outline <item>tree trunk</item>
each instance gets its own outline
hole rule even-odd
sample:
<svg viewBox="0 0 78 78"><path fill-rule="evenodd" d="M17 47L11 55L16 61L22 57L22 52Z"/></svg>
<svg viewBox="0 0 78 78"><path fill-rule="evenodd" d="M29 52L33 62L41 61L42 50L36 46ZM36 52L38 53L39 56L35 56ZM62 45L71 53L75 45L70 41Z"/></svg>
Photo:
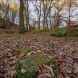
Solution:
<svg viewBox="0 0 78 78"><path fill-rule="evenodd" d="M43 27L44 31L47 27L45 27L47 24L47 18L46 14L47 8L47 4L44 3L47 1L43 0Z"/></svg>
<svg viewBox="0 0 78 78"><path fill-rule="evenodd" d="M39 21L38 24L39 22L38 27L40 30L40 26L41 20L40 22L41 16L41 1L40 3L40 8L39 13L40 11L39 16Z"/></svg>
<svg viewBox="0 0 78 78"><path fill-rule="evenodd" d="M25 5L25 20L26 18L25 22L27 31L30 30L29 19L29 7L28 0L26 0L25 3L26 7Z"/></svg>
<svg viewBox="0 0 78 78"><path fill-rule="evenodd" d="M20 0L20 4L19 15L19 20L20 28L20 32L25 32L26 30L24 24L24 4L23 0Z"/></svg>

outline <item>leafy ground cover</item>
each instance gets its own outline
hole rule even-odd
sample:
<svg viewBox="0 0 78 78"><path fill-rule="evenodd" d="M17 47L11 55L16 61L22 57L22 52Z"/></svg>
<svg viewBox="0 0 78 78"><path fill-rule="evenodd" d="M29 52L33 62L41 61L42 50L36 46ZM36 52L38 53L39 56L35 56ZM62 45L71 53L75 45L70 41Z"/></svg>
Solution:
<svg viewBox="0 0 78 78"><path fill-rule="evenodd" d="M22 68L23 67L22 65L24 64L28 66L29 66L29 68L27 67L26 69L27 71L30 70L32 69L33 71L38 71L36 75L37 75L36 78L44 78L42 77L46 78L46 73L49 69L50 71L51 72L47 75L50 77L57 78L59 77L60 78L68 78L66 77L71 78L71 77L75 78L78 78L78 38L76 37L57 37L49 36L51 35L47 32L35 33L34 35L32 32L28 32L24 34L13 33L9 34L1 33L0 36L0 77L2 78L6 77L4 78L16 78L16 73L19 75L17 76L22 75L18 78L22 77L20 78L25 78L25 75L27 75L27 74L23 75L19 74L21 73L19 68L20 64L21 64ZM35 54L38 57L39 56L38 60L36 61L34 66L33 67L32 62L34 58L35 59L36 59ZM48 56L50 58L54 58L54 61L56 61L56 63L52 62L52 60L47 61L48 57L47 59ZM52 72L53 69L54 71L56 67L59 71L58 72L59 74L56 73L56 71ZM55 77L53 75L53 73L57 75L59 76ZM33 70L32 68L37 68L35 69L37 70ZM23 70L21 70L21 71L27 73ZM36 67L36 62L38 66ZM46 56L47 54L47 57L45 57L43 56ZM18 66L18 70L16 67ZM27 78L31 78L33 77L29 77ZM32 58L29 57L31 56ZM46 60L47 62L45 63ZM30 63L32 63L32 64L31 65ZM30 73L32 74L31 71ZM53 66L54 64L54 68ZM17 69L17 71L15 70ZM39 55L40 54L40 57ZM29 60L31 61L28 61ZM25 61L27 62L24 62Z"/></svg>

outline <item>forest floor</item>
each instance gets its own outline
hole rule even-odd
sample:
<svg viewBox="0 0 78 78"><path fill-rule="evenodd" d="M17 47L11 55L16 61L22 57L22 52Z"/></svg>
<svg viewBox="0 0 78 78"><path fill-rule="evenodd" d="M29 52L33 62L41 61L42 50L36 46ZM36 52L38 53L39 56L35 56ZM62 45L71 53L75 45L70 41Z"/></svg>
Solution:
<svg viewBox="0 0 78 78"><path fill-rule="evenodd" d="M65 62L64 63L62 66L63 67L62 70L64 74L66 74L67 77L64 78L72 78L72 72L73 74L73 78L78 78L78 37L54 37L50 36L50 34L46 32L44 34L43 32L39 33L35 33L33 34L32 32L28 32L24 34L14 33L1 33L0 31L0 78L10 78L14 75L15 71L15 69L16 61L23 57L24 55L23 53L19 54L18 54L16 50L20 48L30 48L32 49L32 53L41 52L42 52L48 55L48 54L50 55L59 57L59 56L63 55L64 57ZM70 75L67 75L68 74Z"/></svg>

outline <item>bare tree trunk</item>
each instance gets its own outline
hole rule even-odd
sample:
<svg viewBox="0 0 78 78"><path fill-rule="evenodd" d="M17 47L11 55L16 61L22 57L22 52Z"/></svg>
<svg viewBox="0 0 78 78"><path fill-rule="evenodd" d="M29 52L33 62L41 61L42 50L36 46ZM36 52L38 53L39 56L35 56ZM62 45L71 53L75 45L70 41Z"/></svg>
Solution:
<svg viewBox="0 0 78 78"><path fill-rule="evenodd" d="M20 32L25 32L26 30L24 24L24 4L23 0L20 0L20 5L19 14L19 19L20 17L19 21L20 27Z"/></svg>
<svg viewBox="0 0 78 78"><path fill-rule="evenodd" d="M4 5L5 9L5 13L4 20L5 18L4 23L4 28L6 28L9 24L8 20L9 22L9 5L8 0L7 0L7 4ZM7 26L6 27L6 25L7 25Z"/></svg>
<svg viewBox="0 0 78 78"><path fill-rule="evenodd" d="M39 16L39 22L38 26L39 24L38 28L40 29L40 25L41 21L40 22L41 16L41 3L40 1L40 5Z"/></svg>
<svg viewBox="0 0 78 78"><path fill-rule="evenodd" d="M69 15L68 26L70 26L70 22L71 12L71 0L69 0Z"/></svg>
<svg viewBox="0 0 78 78"><path fill-rule="evenodd" d="M47 8L47 4L45 4L46 2L48 0L44 1L46 0L43 0L43 29L44 31L46 27L45 27L47 24L47 18L46 14Z"/></svg>
<svg viewBox="0 0 78 78"><path fill-rule="evenodd" d="M52 6L51 8L52 2L54 0L43 0L43 16L44 14L43 19L43 28L45 28L48 30L48 15L50 15L51 11ZM51 23L51 20L50 21ZM47 27L45 27L45 26L46 26Z"/></svg>
<svg viewBox="0 0 78 78"><path fill-rule="evenodd" d="M41 10L42 6L41 8L41 2L40 0L36 0L36 2L38 4L37 2L40 1L39 4L39 7L38 5L35 5L36 7L38 18L38 23L37 26L38 24L38 29L40 29L41 19L41 14L42 8Z"/></svg>
<svg viewBox="0 0 78 78"><path fill-rule="evenodd" d="M60 19L59 12L61 11L58 11L55 15L55 27L59 26Z"/></svg>
<svg viewBox="0 0 78 78"><path fill-rule="evenodd" d="M69 15L68 20L67 32L67 35L68 37L71 30L70 24L71 20L70 21L71 13L71 0L68 1Z"/></svg>
<svg viewBox="0 0 78 78"><path fill-rule="evenodd" d="M25 17L26 21L25 19L26 25L27 32L29 29L30 31L29 19L29 7L28 0L25 0Z"/></svg>
<svg viewBox="0 0 78 78"><path fill-rule="evenodd" d="M14 23L16 15L16 12L14 11L12 11L12 22Z"/></svg>

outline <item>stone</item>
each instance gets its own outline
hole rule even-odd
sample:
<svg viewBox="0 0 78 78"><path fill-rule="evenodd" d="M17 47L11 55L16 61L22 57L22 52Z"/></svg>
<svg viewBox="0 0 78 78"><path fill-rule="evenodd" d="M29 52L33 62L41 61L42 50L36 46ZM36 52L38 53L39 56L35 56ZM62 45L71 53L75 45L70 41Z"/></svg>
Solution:
<svg viewBox="0 0 78 78"><path fill-rule="evenodd" d="M74 68L73 72L74 70L74 73L78 73L78 63L74 63L73 68Z"/></svg>

